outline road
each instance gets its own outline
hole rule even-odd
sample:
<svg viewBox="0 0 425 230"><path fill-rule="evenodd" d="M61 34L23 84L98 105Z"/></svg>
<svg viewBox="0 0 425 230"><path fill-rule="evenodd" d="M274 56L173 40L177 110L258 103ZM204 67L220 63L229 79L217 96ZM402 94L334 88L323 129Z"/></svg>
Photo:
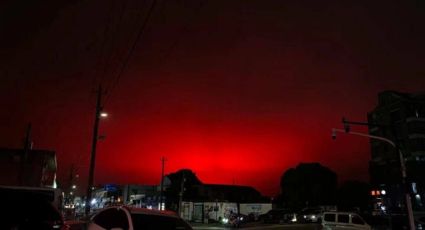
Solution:
<svg viewBox="0 0 425 230"><path fill-rule="evenodd" d="M256 230L267 229L272 229L279 230L277 229L288 230L299 230L303 229L308 230L314 230L319 229L319 225L315 224L288 224L284 225L280 224L267 224L255 223L257 224L252 224L243 226L238 229ZM200 230L221 230L234 229L232 228L220 226L209 226L205 225L201 226L195 226L197 225L193 226L193 229Z"/></svg>

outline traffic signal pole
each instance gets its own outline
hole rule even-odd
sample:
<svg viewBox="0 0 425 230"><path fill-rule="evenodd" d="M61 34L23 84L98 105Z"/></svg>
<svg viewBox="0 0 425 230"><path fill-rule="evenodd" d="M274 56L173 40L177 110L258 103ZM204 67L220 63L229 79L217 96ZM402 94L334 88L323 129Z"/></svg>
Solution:
<svg viewBox="0 0 425 230"><path fill-rule="evenodd" d="M351 131L350 126L351 125L375 126L378 127L392 128L395 140L396 138L396 134L394 130L394 126L390 125L384 125L371 123L361 122L357 122L349 121L344 118L343 117L342 122L344 126L344 129L332 129L332 138L336 138L336 132L346 133L348 134L366 137L383 141L393 146L396 150L399 156L400 165L400 169L402 176L402 181L405 203L406 201L406 206L409 223L410 230L415 230L414 218L410 194L408 190L406 167L403 153L399 147L398 142L394 142L386 138L378 136L363 133L355 132Z"/></svg>

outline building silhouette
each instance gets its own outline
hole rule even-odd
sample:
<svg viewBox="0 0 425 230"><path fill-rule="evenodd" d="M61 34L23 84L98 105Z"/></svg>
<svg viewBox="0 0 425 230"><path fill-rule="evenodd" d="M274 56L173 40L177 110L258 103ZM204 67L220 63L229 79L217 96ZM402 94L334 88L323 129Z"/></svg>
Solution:
<svg viewBox="0 0 425 230"><path fill-rule="evenodd" d="M55 151L30 149L26 151L23 149L18 149L0 148L0 167L1 171L0 176L0 185L13 186L45 187L56 187L56 173L57 169L56 156Z"/></svg>
<svg viewBox="0 0 425 230"><path fill-rule="evenodd" d="M369 134L386 138L394 142L401 150L405 159L407 171L407 190L411 192L412 202L414 209L419 210L423 209L423 200L425 185L425 94L414 94L402 93L394 91L385 91L378 94L378 104L372 111L368 113L368 122L375 125L369 125ZM373 195L377 197L376 205L380 206L383 210L390 208L395 211L398 208L403 209L404 207L402 180L399 155L397 149L387 143L374 139L370 139L371 153L371 160L369 166L370 177L372 186L374 186Z"/></svg>

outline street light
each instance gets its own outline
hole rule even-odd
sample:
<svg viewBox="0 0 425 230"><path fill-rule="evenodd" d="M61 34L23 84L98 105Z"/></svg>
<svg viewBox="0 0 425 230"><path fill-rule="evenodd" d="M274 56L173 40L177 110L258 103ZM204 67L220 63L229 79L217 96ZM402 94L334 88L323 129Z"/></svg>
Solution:
<svg viewBox="0 0 425 230"><path fill-rule="evenodd" d="M332 131L332 137L335 141L336 137L336 133L338 132L343 133L360 136L367 137L372 138L370 139L375 139L386 142L387 143L394 147L398 152L400 160L400 165L402 176L403 182L402 180L403 185L406 185L406 177L407 179L405 162L402 151L400 149L394 142L386 138L378 136L368 134L364 133L350 131L350 129L337 129L333 128ZM405 194L406 206L408 214L409 222L410 229L413 230L415 229L413 213L410 194L406 190ZM348 123L344 118L343 120L344 123Z"/></svg>
<svg viewBox="0 0 425 230"><path fill-rule="evenodd" d="M86 203L85 212L86 216L88 216L90 212L90 201L92 194L92 188L94 180L94 176L95 164L96 154L97 142L99 138L98 134L100 117L101 118L105 118L109 115L105 112L103 112L103 107L101 101L103 93L102 88L100 84L97 93L95 116L93 127L92 144L90 158L90 165L89 170L88 181L86 197Z"/></svg>
<svg viewBox="0 0 425 230"><path fill-rule="evenodd" d="M350 131L346 132L346 130L338 129L333 128L332 131L332 137L335 141L337 134L337 132L343 133L360 136L367 137L372 138L370 139L375 139L383 141L388 143L394 147L397 148L397 147L394 142L386 138L381 137L379 136L371 135L364 133ZM399 151L401 154L400 150Z"/></svg>

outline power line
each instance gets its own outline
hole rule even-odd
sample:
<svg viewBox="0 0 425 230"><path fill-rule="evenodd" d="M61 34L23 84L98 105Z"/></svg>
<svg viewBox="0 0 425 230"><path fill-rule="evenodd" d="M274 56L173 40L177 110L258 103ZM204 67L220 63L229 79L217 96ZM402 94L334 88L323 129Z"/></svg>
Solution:
<svg viewBox="0 0 425 230"><path fill-rule="evenodd" d="M112 19L112 15L114 8L114 4L111 4L115 1L112 1L108 12L107 21L106 26L103 32L103 39L100 47L100 51L98 55L97 59L93 73L94 78L93 79L93 86L91 90L92 91L96 86L98 84L97 81L99 77L98 73L103 60L104 60L103 56L105 56L105 48L108 38L108 36ZM103 76L100 76L100 82L102 82L103 78Z"/></svg>
<svg viewBox="0 0 425 230"><path fill-rule="evenodd" d="M106 85L105 90L105 95L108 91L109 85L113 84L105 82L105 79L107 79L106 75L108 75L108 69L112 69L111 72L112 72L111 76L113 76L116 71L111 68L114 65L110 65L112 57L117 58L120 56L118 49L115 53L115 48L116 40L113 36L121 33L119 33L121 26L128 4L130 0L125 0L122 5L118 20L115 20L115 15L113 15L114 7L115 4L112 4L110 9L108 18L107 25L104 31L104 37L99 54L98 54L96 67L94 73L93 83L93 87L90 88L95 88L99 84ZM145 1L143 1L138 14L137 13L136 21L138 21L142 18L143 14L143 10ZM131 38L129 38L126 43L127 44L130 42ZM91 96L95 90L91 89ZM99 70L103 67L103 71ZM136 22L136 28L138 27ZM116 3L117 0L113 1ZM118 21L115 23L113 22ZM120 2L120 0L117 1Z"/></svg>
<svg viewBox="0 0 425 230"><path fill-rule="evenodd" d="M115 59L119 59L120 55L119 49L116 48L116 45L117 41L114 42L114 39L111 39L110 46L110 54L104 66L103 72L102 73L104 76L108 74L108 72L110 76L114 76L115 70L114 66L112 64L111 66L111 61ZM120 35L121 30L121 26L125 13L126 12L128 3L131 0L127 0L123 2L117 23L115 25L115 30L111 32L111 36L116 35ZM140 11L137 17L137 19L141 18L142 13L141 13L144 6L142 5ZM105 86L106 92L111 83L107 84L105 82L106 88ZM129 44L130 39L127 39L126 45L128 42ZM110 69L109 73L108 69Z"/></svg>
<svg viewBox="0 0 425 230"><path fill-rule="evenodd" d="M171 54L178 45L179 44L184 33L188 32L189 27L189 23L182 28L179 34L174 41L164 53L163 57L161 61L158 62L161 63L165 63L167 59L171 56ZM190 16L188 22L194 22L196 17L200 15L201 10L204 4L203 0L201 0L198 8L196 11L192 11L194 12L191 17Z"/></svg>
<svg viewBox="0 0 425 230"><path fill-rule="evenodd" d="M108 102L111 96L112 92L117 86L125 70L129 63L131 56L134 51L138 41L139 41L141 36L142 36L144 31L145 31L154 8L160 4L155 0L154 0L150 8L147 16L137 35L137 36L120 69L117 69L118 73L116 78L111 87L107 87L108 94L105 99L105 104ZM205 3L201 0L197 9L197 10L192 11L193 13L188 19L188 23L181 29L179 34L174 41L170 46L164 53L162 60L158 63L163 63L170 57L172 52L178 44L182 38L183 34L187 32L189 27L190 27L189 22L195 21L194 19L200 14L201 10ZM165 4L160 8L163 12ZM164 4L164 1L160 2ZM117 71L113 71L113 74Z"/></svg>
<svg viewBox="0 0 425 230"><path fill-rule="evenodd" d="M124 60L123 64L120 69L118 74L110 89L108 94L105 100L105 104L108 102L111 96L113 91L116 87L122 77L123 74L135 49L140 38L145 30L145 29L154 9L156 5L157 0L153 0L146 17L141 27L140 27L135 40L128 53Z"/></svg>
<svg viewBox="0 0 425 230"><path fill-rule="evenodd" d="M105 76L107 73L108 68L110 67L110 63L113 55L112 56L114 49L114 45L115 43L113 38L115 37L110 36L110 41L109 52L111 54L107 57L103 67L104 67L102 73L102 77L105 78ZM128 1L124 1L117 23L115 25L115 29L110 31L113 34L119 34L118 31L119 31L122 20L127 4Z"/></svg>
<svg viewBox="0 0 425 230"><path fill-rule="evenodd" d="M97 55L94 67L94 70L92 71L93 81L92 79L92 84L90 88L90 92L89 97L91 102L92 95L94 95L95 94L97 85L102 83L104 76L102 75L99 76L99 68L100 70L102 64L102 60L104 60L105 52L105 48L108 38L108 36L112 19L112 16L114 8L114 1L111 1L110 7L108 13L107 12L106 26L103 31L103 39L101 43L99 52ZM95 106L94 104L90 103L90 107ZM98 78L99 80L100 78L99 83L98 82Z"/></svg>
<svg viewBox="0 0 425 230"><path fill-rule="evenodd" d="M136 21L135 26L137 28L139 28L138 22L141 22L143 17L143 11L145 7L145 4L146 0L141 2L143 3L139 6L136 6L139 8L138 13L135 20L133 21ZM132 38L132 34L131 31L127 39L124 43L125 46L123 47L130 47L132 43L131 44ZM120 49L118 49L116 53L114 58L118 60L119 60L121 56L125 56L125 51L123 52L119 52ZM111 72L111 78L117 74L120 68L120 65L117 65L117 67L112 69ZM109 84L105 84L106 86L106 90L107 92L109 88L111 88L113 81L113 79L112 78ZM118 33L118 27L116 33L117 35ZM123 17L120 17L120 21L122 18ZM110 65L106 66L107 67Z"/></svg>

